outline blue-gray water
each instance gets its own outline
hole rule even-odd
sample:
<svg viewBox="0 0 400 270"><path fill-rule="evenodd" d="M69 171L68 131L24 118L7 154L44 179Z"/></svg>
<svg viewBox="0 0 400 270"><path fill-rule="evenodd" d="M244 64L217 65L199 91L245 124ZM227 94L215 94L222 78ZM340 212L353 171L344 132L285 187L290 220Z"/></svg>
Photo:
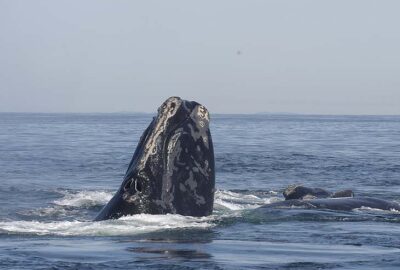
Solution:
<svg viewBox="0 0 400 270"><path fill-rule="evenodd" d="M253 214L250 209L281 199L280 191L289 184L295 183L334 190L350 188L358 195L366 195L400 201L400 116L356 116L212 115L212 131L216 157L217 185L215 212L211 217L195 218L172 215L161 216L139 215L105 222L90 222L119 186L140 135L151 119L152 115L122 114L13 114L1 113L0 121L0 268L13 269L310 269L400 269L400 213L361 209L350 212L323 211L295 209L274 211L263 216Z"/></svg>

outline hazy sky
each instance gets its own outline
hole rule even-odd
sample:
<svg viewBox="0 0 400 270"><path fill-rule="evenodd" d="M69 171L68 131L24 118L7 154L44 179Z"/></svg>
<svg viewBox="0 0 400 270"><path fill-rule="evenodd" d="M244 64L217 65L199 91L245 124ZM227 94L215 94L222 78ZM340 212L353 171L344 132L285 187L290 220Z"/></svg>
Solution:
<svg viewBox="0 0 400 270"><path fill-rule="evenodd" d="M38 1L0 0L0 111L47 112L110 112L133 111L153 112L166 97L176 95L203 103L211 112L226 113L279 112L335 114L400 114L400 1L378 0L374 1L360 0L308 1L228 0L198 1L182 0L138 1L130 0Z"/></svg>

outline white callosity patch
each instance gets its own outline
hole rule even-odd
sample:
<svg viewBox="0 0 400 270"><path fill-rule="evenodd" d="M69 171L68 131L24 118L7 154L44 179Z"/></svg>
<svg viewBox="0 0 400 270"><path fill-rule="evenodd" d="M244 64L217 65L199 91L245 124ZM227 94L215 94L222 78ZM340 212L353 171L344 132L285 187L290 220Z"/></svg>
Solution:
<svg viewBox="0 0 400 270"><path fill-rule="evenodd" d="M200 105L199 107L198 105L198 109L197 113L199 117L200 118L208 122L209 122L209 114L207 109L202 105Z"/></svg>
<svg viewBox="0 0 400 270"><path fill-rule="evenodd" d="M196 127L191 126L193 125L188 125L189 128L191 132L191 135L194 139L196 142L198 139L202 139L206 147L209 148L209 144L208 140L207 131L209 127L209 114L207 110L204 106L200 105L198 105L193 111L190 116L192 119L195 124L196 122Z"/></svg>
<svg viewBox="0 0 400 270"><path fill-rule="evenodd" d="M171 137L167 148L169 156L170 155L172 154L174 149L175 149L176 145L177 142L179 137L183 134L180 133L184 130L181 128L180 128L176 130L176 134L175 134Z"/></svg>
<svg viewBox="0 0 400 270"><path fill-rule="evenodd" d="M157 148L161 147L161 136L167 128L168 120L174 116L182 104L182 100L175 97L171 97L159 108L159 112L157 118L154 129L154 131L147 140L145 146L144 153L139 164L139 170L144 168L145 162L149 157L151 155L155 155L160 149Z"/></svg>
<svg viewBox="0 0 400 270"><path fill-rule="evenodd" d="M171 138L167 147L168 151L165 174L163 174L163 188L161 198L161 200L157 201L158 205L165 208L168 207L172 212L176 211L172 203L174 199L173 191L174 187L171 180L173 173L176 169L175 162L179 157L182 150L181 143L179 137L183 135L182 130L177 130L177 133Z"/></svg>
<svg viewBox="0 0 400 270"><path fill-rule="evenodd" d="M207 124L207 128L209 124L209 114L207 110L204 106L200 105L197 110L197 116L198 116L200 120L199 123L200 127L204 128Z"/></svg>

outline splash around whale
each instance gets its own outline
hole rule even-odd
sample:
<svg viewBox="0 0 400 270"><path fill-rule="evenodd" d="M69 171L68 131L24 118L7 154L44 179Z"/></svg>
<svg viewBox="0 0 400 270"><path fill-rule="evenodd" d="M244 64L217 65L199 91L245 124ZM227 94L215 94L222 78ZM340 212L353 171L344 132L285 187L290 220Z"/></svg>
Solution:
<svg viewBox="0 0 400 270"><path fill-rule="evenodd" d="M197 102L184 100L178 97L170 97L159 107L157 116L152 121L141 137L120 187L112 198L96 217L96 221L119 218L123 216L138 214L178 214L186 216L207 216L212 214L213 210L215 186L215 166L213 145L209 126L210 120L209 114L206 108ZM286 200L265 205L252 211L262 212L270 209L299 207L315 209L315 208L346 211L364 207L386 210L400 210L400 204L376 198L366 197L354 197L352 190L347 190L331 193L319 188L310 188L295 186L285 190L283 194Z"/></svg>

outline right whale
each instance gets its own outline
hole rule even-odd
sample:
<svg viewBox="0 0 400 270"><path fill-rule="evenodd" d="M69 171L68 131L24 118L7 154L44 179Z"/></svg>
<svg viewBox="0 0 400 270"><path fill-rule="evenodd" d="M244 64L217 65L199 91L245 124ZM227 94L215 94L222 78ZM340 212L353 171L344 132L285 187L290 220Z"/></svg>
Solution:
<svg viewBox="0 0 400 270"><path fill-rule="evenodd" d="M335 210L339 210L348 211L363 207L390 211L395 210L400 211L400 204L393 202L381 199L370 197L342 197L340 198L322 198L306 200L298 199L288 200L276 202L262 206L256 209L257 211L270 209L275 208L287 209L292 208L319 209Z"/></svg>
<svg viewBox="0 0 400 270"><path fill-rule="evenodd" d="M262 206L256 210L260 211L279 208L283 209L288 208L322 209L348 211L363 207L390 211L395 210L400 211L400 204L382 199L371 197L354 197L354 193L350 190L345 190L333 193L332 193L320 188L311 188L299 185L295 186L290 186L284 190L283 194L285 198L285 201L276 202Z"/></svg>

